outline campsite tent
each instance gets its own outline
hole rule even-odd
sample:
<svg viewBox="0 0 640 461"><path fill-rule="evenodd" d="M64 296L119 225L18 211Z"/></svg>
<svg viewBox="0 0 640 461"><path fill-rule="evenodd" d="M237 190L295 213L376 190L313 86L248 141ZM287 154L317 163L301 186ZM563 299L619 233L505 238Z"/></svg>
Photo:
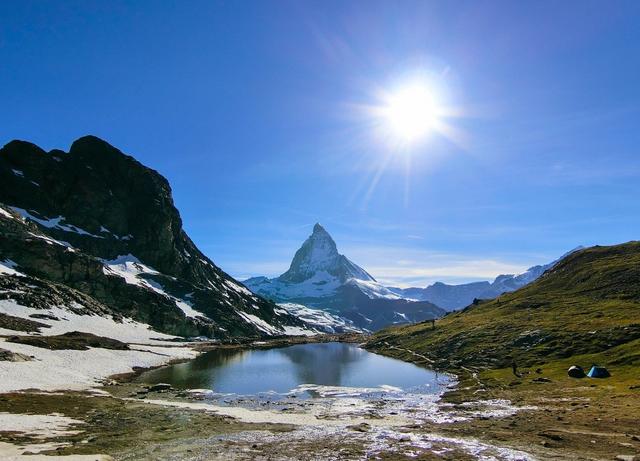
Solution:
<svg viewBox="0 0 640 461"><path fill-rule="evenodd" d="M610 374L606 368L594 364L591 368L587 375L588 377L593 378L605 378L610 377Z"/></svg>
<svg viewBox="0 0 640 461"><path fill-rule="evenodd" d="M582 367L576 365L572 365L568 370L568 376L569 376L573 378L583 378L586 376L584 371Z"/></svg>

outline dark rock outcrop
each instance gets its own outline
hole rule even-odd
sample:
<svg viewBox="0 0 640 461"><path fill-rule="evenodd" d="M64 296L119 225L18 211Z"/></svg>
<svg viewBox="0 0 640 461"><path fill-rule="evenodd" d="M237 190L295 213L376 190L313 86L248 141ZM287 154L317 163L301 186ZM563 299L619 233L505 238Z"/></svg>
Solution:
<svg viewBox="0 0 640 461"><path fill-rule="evenodd" d="M184 336L233 337L254 337L277 334L285 325L302 326L303 322L292 316L274 311L274 304L252 293L220 269L199 250L184 231L179 213L174 205L169 183L163 176L95 136L86 136L75 141L68 152L57 150L46 152L35 145L24 141L11 141L0 150L0 260L10 260L32 279L35 289L24 290L32 306L56 301L55 296L63 296L89 309L126 316L151 325L160 331ZM108 262L123 256L150 269L132 283L104 268ZM185 316L184 305L196 310L198 315ZM272 327L265 329L262 320Z"/></svg>

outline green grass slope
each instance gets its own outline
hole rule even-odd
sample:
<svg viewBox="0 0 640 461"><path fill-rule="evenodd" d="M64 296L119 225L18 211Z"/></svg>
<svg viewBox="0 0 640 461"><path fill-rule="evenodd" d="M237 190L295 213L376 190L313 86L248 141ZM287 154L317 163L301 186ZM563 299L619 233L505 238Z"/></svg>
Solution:
<svg viewBox="0 0 640 461"><path fill-rule="evenodd" d="M533 366L553 362L564 365L578 359L585 367L595 362L608 366L640 365L640 242L628 243L606 247L598 246L579 251L569 256L535 282L513 293L507 293L492 301L480 302L444 317L432 328L430 322L382 330L373 336L364 346L371 350L399 358L451 370L466 368L481 369L496 369L509 367L514 359L519 366Z"/></svg>

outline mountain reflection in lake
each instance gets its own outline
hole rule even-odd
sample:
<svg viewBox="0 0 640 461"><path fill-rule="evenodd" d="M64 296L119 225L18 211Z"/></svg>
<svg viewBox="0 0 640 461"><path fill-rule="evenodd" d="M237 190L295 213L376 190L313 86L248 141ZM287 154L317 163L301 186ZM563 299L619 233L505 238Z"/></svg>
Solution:
<svg viewBox="0 0 640 461"><path fill-rule="evenodd" d="M166 382L177 388L186 389L211 389L219 393L230 393L244 395L252 395L268 392L286 393L303 384L365 388L377 388L384 385L421 392L437 393L449 379L440 375L438 384L435 372L404 362L371 353L350 344L338 343L320 343L295 345L283 348L256 350L217 349L204 354L191 361L149 371L138 377L138 382L153 383Z"/></svg>

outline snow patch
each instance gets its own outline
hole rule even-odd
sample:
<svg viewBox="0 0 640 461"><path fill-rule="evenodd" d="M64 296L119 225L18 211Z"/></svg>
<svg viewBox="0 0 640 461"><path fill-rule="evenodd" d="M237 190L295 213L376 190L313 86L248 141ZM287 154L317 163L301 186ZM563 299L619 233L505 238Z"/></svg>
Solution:
<svg viewBox="0 0 640 461"><path fill-rule="evenodd" d="M257 328L262 331L268 334L273 335L284 334L279 330L265 321L254 315L246 313L241 311L237 311L237 314L246 322L252 324Z"/></svg>
<svg viewBox="0 0 640 461"><path fill-rule="evenodd" d="M379 283L374 281L368 281L354 278L350 278L346 283L357 287L367 296L372 299L380 298L393 299L400 299L403 297L393 292Z"/></svg>
<svg viewBox="0 0 640 461"><path fill-rule="evenodd" d="M0 215L1 215L7 218L11 219L15 219L15 217L8 212L2 208L0 206Z"/></svg>
<svg viewBox="0 0 640 461"><path fill-rule="evenodd" d="M85 235L97 238L104 238L104 237L93 234L71 224L63 224L62 222L67 220L62 215L54 218L39 218L35 216L28 211L24 209L16 207L10 207L15 211L25 218L37 223L42 226L51 229L55 229L79 234L80 235Z"/></svg>
<svg viewBox="0 0 640 461"><path fill-rule="evenodd" d="M180 300L176 298L172 298L175 300L176 304L183 312L188 317L194 318L203 316L203 314L193 308L193 304L189 301Z"/></svg>
<svg viewBox="0 0 640 461"><path fill-rule="evenodd" d="M296 317L303 321L311 328L319 332L331 333L354 332L360 332L363 331L353 325L351 321L319 309L313 309L303 305L294 303L280 303L274 311L277 315L288 314Z"/></svg>
<svg viewBox="0 0 640 461"><path fill-rule="evenodd" d="M20 272L15 270L15 267L17 267L17 264L13 261L9 259L7 259L3 261L0 261L0 274L5 275L12 275L23 276L25 275Z"/></svg>
<svg viewBox="0 0 640 461"><path fill-rule="evenodd" d="M232 290L236 292L244 294L249 296L254 297L253 293L251 291L244 287L240 285L229 280L224 280L224 284Z"/></svg>
<svg viewBox="0 0 640 461"><path fill-rule="evenodd" d="M0 412L0 432L9 431L14 431L29 435L36 438L49 438L76 434L80 432L76 430L69 430L68 427L72 425L84 424L82 421L66 417L57 413L45 415L35 414L16 414Z"/></svg>
<svg viewBox="0 0 640 461"><path fill-rule="evenodd" d="M283 329L285 335L290 336L314 336L319 334L319 332L307 329L300 327L288 326L284 326Z"/></svg>
<svg viewBox="0 0 640 461"><path fill-rule="evenodd" d="M342 285L338 277L336 277L323 270L313 273L313 276L299 283L292 283L284 282L278 279L261 279L255 283L250 279L244 282L249 288L253 289L255 293L271 298L283 300L293 300L303 298L307 298L328 297L336 294L336 290Z"/></svg>
<svg viewBox="0 0 640 461"><path fill-rule="evenodd" d="M50 328L42 328L41 335L45 336L62 334L73 331L79 331L107 337L128 343L167 344L160 340L170 340L177 337L151 330L149 325L137 322L129 318L123 318L121 322L117 322L110 316L101 316L93 313L85 315L76 314L60 306L53 306L47 309L37 309L24 306L11 299L2 299L0 303L0 313L31 320L34 320L32 314L46 314L60 320L36 318L37 321L50 326ZM7 334L18 335L25 335L25 332L9 330L4 330ZM76 303L73 307L82 307Z"/></svg>
<svg viewBox="0 0 640 461"><path fill-rule="evenodd" d="M409 321L406 315L406 314L398 312L394 312L394 315L401 317L404 321Z"/></svg>
<svg viewBox="0 0 640 461"><path fill-rule="evenodd" d="M158 271L142 263L138 258L131 254L121 255L112 260L100 260L104 263L103 272L107 275L118 276L124 279L127 284L135 285L144 288L152 290L174 301L177 307L182 310L185 315L192 318L201 317L205 316L193 308L191 302L182 300L166 293L161 285L157 282L140 277L141 274L160 274Z"/></svg>
<svg viewBox="0 0 640 461"><path fill-rule="evenodd" d="M153 290L165 294L162 290L155 287L146 280L137 276L141 274L160 274L156 270L144 264L137 258L131 254L117 256L114 260L101 260L104 265L103 272L107 275L116 275L124 279L127 284L135 285Z"/></svg>
<svg viewBox="0 0 640 461"><path fill-rule="evenodd" d="M152 367L162 365L174 359L192 359L198 354L188 347L165 347L145 345L141 346L131 346L132 350L125 351L94 348L85 351L71 350L50 350L27 345L7 342L0 338L0 348L34 357L36 359L25 362L0 362L0 376L10 378L0 380L0 393L36 388L49 391L58 390L84 390L99 385L102 380L114 374L133 372L133 367Z"/></svg>
<svg viewBox="0 0 640 461"><path fill-rule="evenodd" d="M120 236L116 234L104 226L102 224L100 227L100 232L103 233L107 233L111 235L118 240L129 240L133 238L134 237L130 234L124 236Z"/></svg>
<svg viewBox="0 0 640 461"><path fill-rule="evenodd" d="M75 252L75 248L69 243L65 241L60 241L44 235L34 234L36 233L29 232L29 236L30 235L36 238L43 240L49 244L52 245L58 245L66 247L68 251Z"/></svg>

